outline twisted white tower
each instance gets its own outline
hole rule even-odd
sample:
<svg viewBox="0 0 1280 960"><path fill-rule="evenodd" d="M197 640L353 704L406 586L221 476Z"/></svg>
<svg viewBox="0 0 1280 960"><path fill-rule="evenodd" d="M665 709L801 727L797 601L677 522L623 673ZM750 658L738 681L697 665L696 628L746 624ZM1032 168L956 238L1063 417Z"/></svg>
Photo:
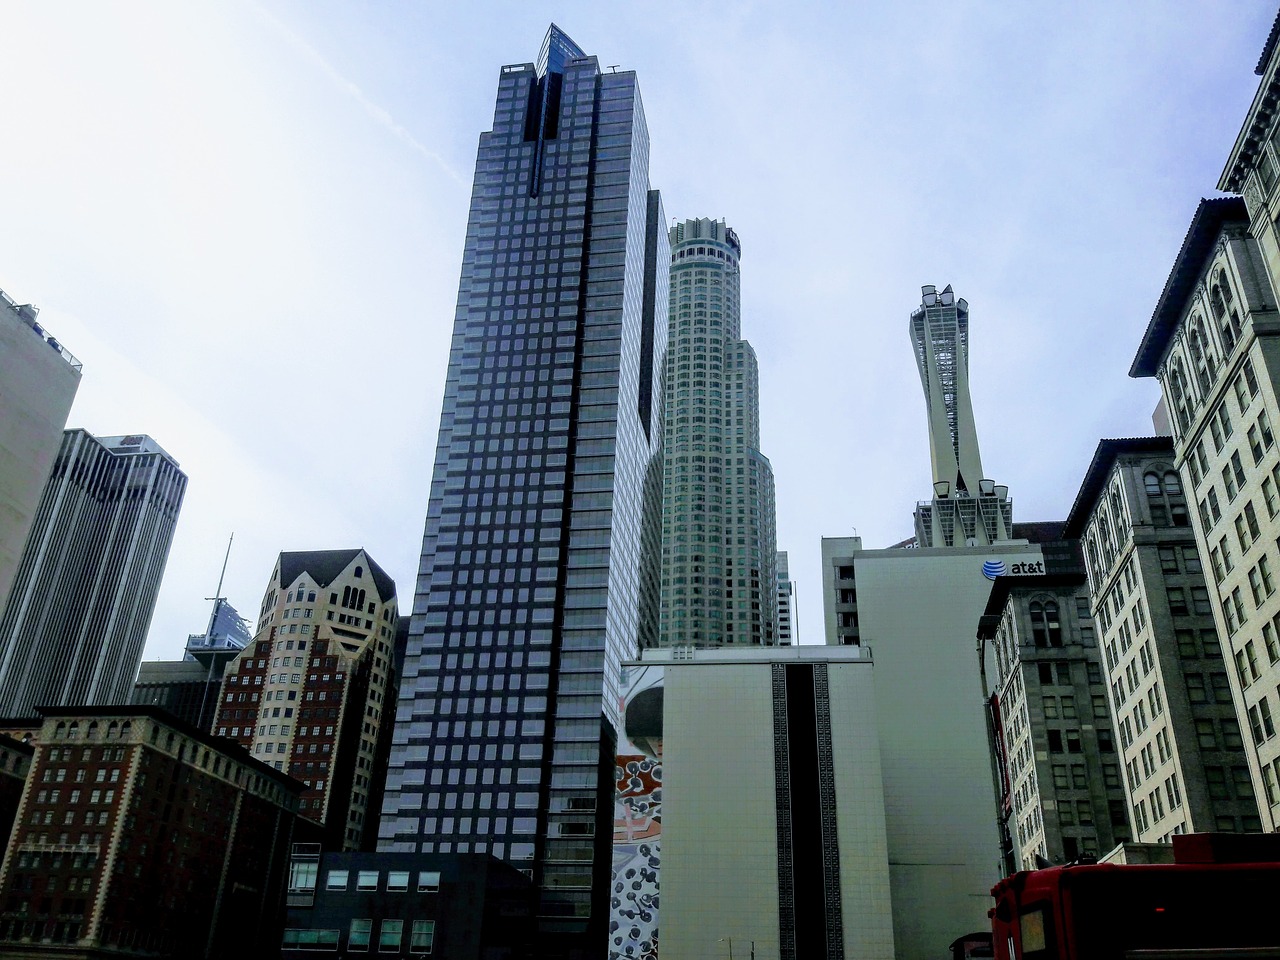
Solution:
<svg viewBox="0 0 1280 960"><path fill-rule="evenodd" d="M969 313L967 301L956 298L950 284L939 294L934 285L922 286L922 303L911 315L910 330L926 402L935 499L918 503L915 520L917 540L921 547L983 545L1010 537L1013 515L1006 488L983 478L968 379Z"/></svg>

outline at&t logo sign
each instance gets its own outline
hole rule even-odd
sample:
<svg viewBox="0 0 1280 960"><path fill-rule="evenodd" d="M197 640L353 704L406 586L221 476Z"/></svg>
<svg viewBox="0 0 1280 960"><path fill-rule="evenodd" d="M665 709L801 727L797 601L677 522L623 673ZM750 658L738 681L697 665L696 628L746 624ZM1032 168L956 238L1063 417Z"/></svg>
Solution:
<svg viewBox="0 0 1280 960"><path fill-rule="evenodd" d="M988 579L994 581L997 577L1005 575L1023 576L1032 575L1045 575L1044 560L1020 562L1009 564L1002 560L989 560L983 562L982 573Z"/></svg>

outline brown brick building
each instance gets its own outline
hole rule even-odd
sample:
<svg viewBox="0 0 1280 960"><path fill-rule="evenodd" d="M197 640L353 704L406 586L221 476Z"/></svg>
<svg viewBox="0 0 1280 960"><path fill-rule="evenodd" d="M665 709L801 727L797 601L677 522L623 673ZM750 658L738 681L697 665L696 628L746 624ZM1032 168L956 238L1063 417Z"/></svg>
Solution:
<svg viewBox="0 0 1280 960"><path fill-rule="evenodd" d="M151 706L59 708L44 718L0 875L0 956L73 960L113 956L189 958L255 957L257 945L278 942L286 870L301 784L253 758L235 744L200 731Z"/></svg>

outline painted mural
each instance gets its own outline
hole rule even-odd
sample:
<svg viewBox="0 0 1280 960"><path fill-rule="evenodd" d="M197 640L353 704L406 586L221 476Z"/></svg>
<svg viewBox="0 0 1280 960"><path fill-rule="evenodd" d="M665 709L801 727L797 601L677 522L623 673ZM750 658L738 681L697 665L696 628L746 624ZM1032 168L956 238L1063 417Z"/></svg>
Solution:
<svg viewBox="0 0 1280 960"><path fill-rule="evenodd" d="M624 668L620 709L625 723L619 739L615 771L615 808L610 915L610 960L658 960L659 873L661 840L663 671L661 665Z"/></svg>

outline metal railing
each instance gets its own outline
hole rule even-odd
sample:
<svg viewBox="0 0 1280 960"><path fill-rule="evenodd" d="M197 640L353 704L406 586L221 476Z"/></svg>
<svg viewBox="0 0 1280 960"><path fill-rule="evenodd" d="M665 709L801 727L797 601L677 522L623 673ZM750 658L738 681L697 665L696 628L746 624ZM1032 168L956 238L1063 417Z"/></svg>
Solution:
<svg viewBox="0 0 1280 960"><path fill-rule="evenodd" d="M61 355L70 366L77 371L82 371L82 363L54 337L42 328L36 319L40 309L31 304L18 304L4 291L0 289L0 303L7 308L47 344Z"/></svg>

